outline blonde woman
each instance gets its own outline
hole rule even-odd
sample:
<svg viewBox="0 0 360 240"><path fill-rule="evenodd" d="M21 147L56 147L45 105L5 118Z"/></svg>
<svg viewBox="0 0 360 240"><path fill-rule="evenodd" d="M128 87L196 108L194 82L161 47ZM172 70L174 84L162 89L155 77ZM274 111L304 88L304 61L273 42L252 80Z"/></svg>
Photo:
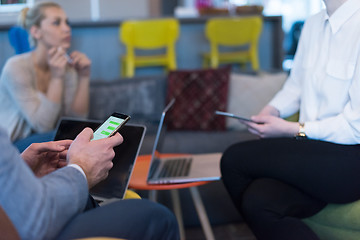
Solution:
<svg viewBox="0 0 360 240"><path fill-rule="evenodd" d="M71 45L71 31L66 14L58 4L50 2L42 2L29 9L24 9L19 18L20 24L29 32L34 49L33 51L11 57L6 63L1 74L0 85L0 124L7 132L12 141L24 139L35 133L45 133L53 130L58 119L62 116L86 117L88 113L89 95L89 83L91 62L86 55L77 51L66 53ZM25 147L32 142L51 140L47 134L31 138L27 140L18 142Z"/></svg>

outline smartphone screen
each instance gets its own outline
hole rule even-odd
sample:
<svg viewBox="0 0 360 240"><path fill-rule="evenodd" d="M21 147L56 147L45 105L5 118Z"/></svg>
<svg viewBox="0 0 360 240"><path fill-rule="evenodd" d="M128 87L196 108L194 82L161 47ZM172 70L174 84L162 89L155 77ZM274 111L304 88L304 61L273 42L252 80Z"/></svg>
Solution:
<svg viewBox="0 0 360 240"><path fill-rule="evenodd" d="M94 136L92 140L96 140L109 137L116 133L130 118L129 116L123 114L117 113L113 113L105 122L98 127L94 133Z"/></svg>

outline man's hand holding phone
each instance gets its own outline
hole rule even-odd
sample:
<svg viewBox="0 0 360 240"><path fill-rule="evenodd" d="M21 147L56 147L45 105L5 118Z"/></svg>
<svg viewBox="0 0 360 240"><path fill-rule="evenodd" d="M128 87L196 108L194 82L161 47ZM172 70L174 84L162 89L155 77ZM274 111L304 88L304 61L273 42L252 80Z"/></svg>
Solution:
<svg viewBox="0 0 360 240"><path fill-rule="evenodd" d="M114 166L112 161L115 155L114 149L113 148L123 142L123 138L118 132L131 117L127 115L118 113L113 113L106 121L99 126L94 133L90 128L85 128L76 138L70 146L67 157L69 164L78 164L84 171L90 188L106 178L110 169Z"/></svg>
<svg viewBox="0 0 360 240"><path fill-rule="evenodd" d="M109 170L112 168L113 164L112 160L115 156L114 147L121 144L123 140L122 136L118 133L116 133L112 136L104 139L100 139L96 141L90 141L93 137L93 131L89 128L85 128L76 138L71 145L68 151L67 160L69 164L76 164L82 168L85 173L88 183L89 189L95 185L99 182L105 179L108 175Z"/></svg>

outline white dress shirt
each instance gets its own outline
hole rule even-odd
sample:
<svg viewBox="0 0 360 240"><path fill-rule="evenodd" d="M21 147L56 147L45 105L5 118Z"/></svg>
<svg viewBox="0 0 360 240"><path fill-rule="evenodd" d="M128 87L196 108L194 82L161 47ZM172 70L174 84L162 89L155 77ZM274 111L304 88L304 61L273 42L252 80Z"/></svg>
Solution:
<svg viewBox="0 0 360 240"><path fill-rule="evenodd" d="M286 117L300 111L300 117L299 122L305 122L305 133L309 138L343 144L360 144L360 61L359 57L360 45L360 0L348 0L343 4L329 17L325 10L309 18L304 25L294 61L294 65L290 75L283 87L268 104L279 110L281 117Z"/></svg>
<svg viewBox="0 0 360 240"><path fill-rule="evenodd" d="M86 175L84 171L79 165L75 164L70 164L66 166L71 167L72 167L76 169L83 175L86 180L87 180Z"/></svg>

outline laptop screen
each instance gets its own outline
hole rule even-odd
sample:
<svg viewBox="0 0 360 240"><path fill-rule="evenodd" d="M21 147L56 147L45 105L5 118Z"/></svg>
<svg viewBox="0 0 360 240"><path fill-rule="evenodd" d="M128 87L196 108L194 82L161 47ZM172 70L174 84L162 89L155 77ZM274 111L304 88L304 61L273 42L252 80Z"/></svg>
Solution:
<svg viewBox="0 0 360 240"><path fill-rule="evenodd" d="M155 139L154 144L152 151L152 156L151 160L152 160L159 157L160 152L163 138L162 136L166 135L165 134L163 127L164 122L167 111L172 107L175 102L175 101L174 97L167 105L164 109L162 113L161 117L157 131Z"/></svg>
<svg viewBox="0 0 360 240"><path fill-rule="evenodd" d="M120 134L124 137L124 142L120 145L114 148L115 152L115 156L113 160L113 168L110 170L107 178L93 187L90 191L91 195L107 198L123 198L124 195L127 188L134 164L140 150L145 133L145 126L131 124L127 123L120 131ZM101 121L69 119L63 118L59 122L54 140L73 139L86 127L90 127L94 130L102 123Z"/></svg>

